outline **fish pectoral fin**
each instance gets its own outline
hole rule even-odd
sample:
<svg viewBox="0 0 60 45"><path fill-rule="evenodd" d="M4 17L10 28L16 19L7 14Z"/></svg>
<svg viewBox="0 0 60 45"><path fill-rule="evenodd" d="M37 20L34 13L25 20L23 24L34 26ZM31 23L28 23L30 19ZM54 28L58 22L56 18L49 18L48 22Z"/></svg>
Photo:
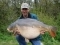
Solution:
<svg viewBox="0 0 60 45"><path fill-rule="evenodd" d="M25 40L28 44L29 43L29 39L25 38Z"/></svg>

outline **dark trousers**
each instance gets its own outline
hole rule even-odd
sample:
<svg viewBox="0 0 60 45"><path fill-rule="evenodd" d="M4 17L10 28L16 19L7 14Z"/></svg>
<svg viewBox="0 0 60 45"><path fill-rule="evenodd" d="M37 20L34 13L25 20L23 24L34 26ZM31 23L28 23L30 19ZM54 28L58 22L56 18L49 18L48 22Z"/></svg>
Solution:
<svg viewBox="0 0 60 45"><path fill-rule="evenodd" d="M25 41L25 38L20 35L17 35L16 38L19 44L20 45L27 45ZM40 40L38 38L38 37L34 39L30 39L30 41L32 44L33 45L41 45Z"/></svg>

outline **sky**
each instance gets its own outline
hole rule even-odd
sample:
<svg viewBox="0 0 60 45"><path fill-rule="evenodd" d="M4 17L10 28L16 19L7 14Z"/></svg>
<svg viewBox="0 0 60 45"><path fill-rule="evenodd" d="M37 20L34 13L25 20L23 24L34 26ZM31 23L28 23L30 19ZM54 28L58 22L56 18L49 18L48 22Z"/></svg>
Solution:
<svg viewBox="0 0 60 45"><path fill-rule="evenodd" d="M31 0L33 1L35 0Z"/></svg>

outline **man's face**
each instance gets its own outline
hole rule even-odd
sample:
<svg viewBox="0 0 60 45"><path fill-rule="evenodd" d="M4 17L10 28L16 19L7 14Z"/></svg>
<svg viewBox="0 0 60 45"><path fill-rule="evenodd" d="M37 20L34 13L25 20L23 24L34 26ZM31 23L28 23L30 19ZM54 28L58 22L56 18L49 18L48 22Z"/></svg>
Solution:
<svg viewBox="0 0 60 45"><path fill-rule="evenodd" d="M28 15L29 11L30 10L26 8L22 8L21 11L23 15L24 16Z"/></svg>

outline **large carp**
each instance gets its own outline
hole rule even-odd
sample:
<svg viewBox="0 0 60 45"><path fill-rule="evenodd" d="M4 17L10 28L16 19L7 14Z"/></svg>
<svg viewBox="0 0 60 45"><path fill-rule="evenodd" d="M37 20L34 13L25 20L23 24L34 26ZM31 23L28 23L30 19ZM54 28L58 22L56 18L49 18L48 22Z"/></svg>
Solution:
<svg viewBox="0 0 60 45"><path fill-rule="evenodd" d="M55 27L47 25L42 22L35 19L27 18L25 19L19 19L14 22L8 26L7 30L10 32L15 32L16 34L16 32L23 36L24 38L31 39L35 38L39 36L41 32L39 32L43 30L49 32L52 37L55 37L56 33L55 34L56 28Z"/></svg>

